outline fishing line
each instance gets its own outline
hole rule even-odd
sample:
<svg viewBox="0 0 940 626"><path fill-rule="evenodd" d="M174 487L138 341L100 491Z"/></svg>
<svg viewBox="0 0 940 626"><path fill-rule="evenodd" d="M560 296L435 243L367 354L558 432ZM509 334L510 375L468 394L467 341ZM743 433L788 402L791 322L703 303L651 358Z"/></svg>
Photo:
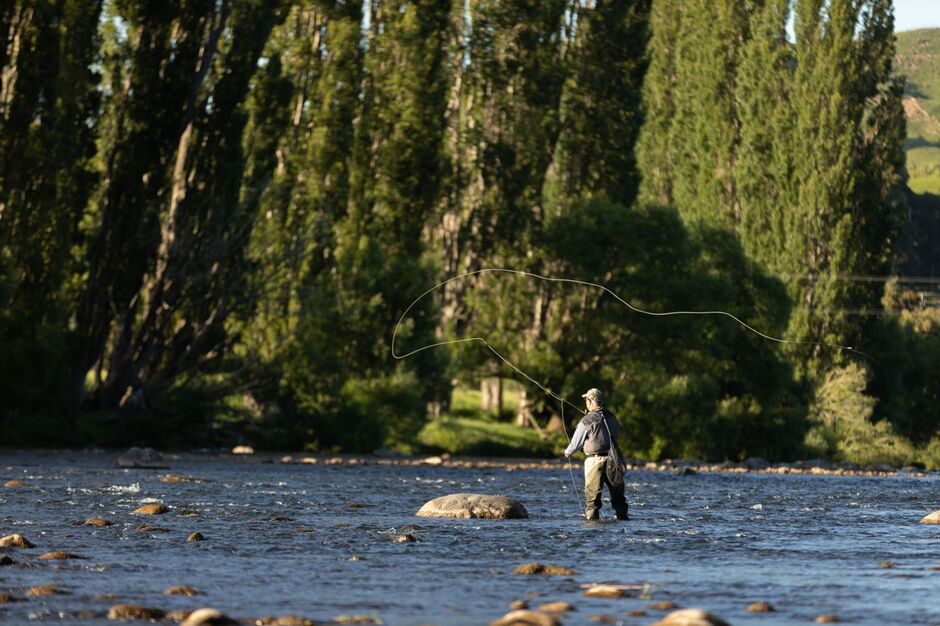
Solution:
<svg viewBox="0 0 940 626"><path fill-rule="evenodd" d="M585 515L585 510L582 505L580 493L575 478L570 457L566 457L566 461L568 466L570 476L573 487L573 493L575 496L578 507L582 515ZM564 403L560 403L561 411L561 420L567 438L568 436L565 424L564 409ZM612 441L610 445L614 445ZM570 436L569 438L568 437L570 443Z"/></svg>
<svg viewBox="0 0 940 626"><path fill-rule="evenodd" d="M875 358L853 347L835 343L799 340L790 340L769 335L748 324L729 312L720 310L707 310L703 311L683 310L658 312L645 310L635 306L604 285L579 279L551 277L521 270L505 268L482 268L451 277L438 283L425 291L412 301L404 311L395 326L391 341L392 356L397 360L405 359L423 351L442 346L475 342L481 343L512 370L546 393L560 402L562 410L562 424L566 438L570 441L563 415L565 403L583 413L580 408L534 379L506 358L483 337L477 336L436 342L419 347L403 354L396 353L396 341L399 330L404 320L415 305L431 293L453 282L477 275L492 273L507 274L538 279L546 282L579 285L597 289L608 294L633 312L654 317L662 317L686 315L695 316L723 316L731 319L752 333L766 340L782 344L792 345L821 346L857 354L880 366ZM573 485L574 476L569 461ZM575 485L576 496L578 491Z"/></svg>

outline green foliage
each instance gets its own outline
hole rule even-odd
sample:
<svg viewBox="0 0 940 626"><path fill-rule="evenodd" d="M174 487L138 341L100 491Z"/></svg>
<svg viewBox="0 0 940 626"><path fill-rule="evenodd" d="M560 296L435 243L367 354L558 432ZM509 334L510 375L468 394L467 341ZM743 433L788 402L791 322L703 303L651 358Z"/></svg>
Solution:
<svg viewBox="0 0 940 626"><path fill-rule="evenodd" d="M543 440L534 430L492 420L482 416L472 417L458 417L446 414L427 422L418 435L417 441L431 451L470 456L551 457L560 455L567 442L559 434Z"/></svg>
<svg viewBox="0 0 940 626"><path fill-rule="evenodd" d="M809 419L812 426L807 434L806 445L812 454L864 465L874 464L907 465L914 459L914 449L910 442L896 434L888 421L872 421L876 399L865 393L868 383L868 370L856 363L830 370L817 390L809 410Z"/></svg>
<svg viewBox="0 0 940 626"><path fill-rule="evenodd" d="M35 428L55 428L56 442L149 443L251 441L261 446L368 451L376 447L425 445L454 452L521 454L557 452L558 441L485 418L453 384L519 376L478 343L420 352L403 362L391 357L391 331L411 300L441 279L481 267L510 267L601 283L645 310L722 310L773 336L854 343L877 358L868 380L841 351L779 348L723 316L642 316L594 288L488 273L450 284L411 310L398 335L402 352L448 338L481 336L539 383L568 398L601 385L622 421L625 449L647 457L790 458L802 451L808 398L814 398L812 446L840 458L936 461L940 400L930 375L940 367L936 319L909 294L890 286L883 303L877 285L844 277L934 271L937 206L930 196L915 197L902 239L905 136L916 190L926 189L936 169L933 33L901 37L898 63L914 80L905 88L897 74L890 0L681 0L500 0L396 0L369 4L323 0L195 0L182 3L13 1L0 10L0 71L0 396L6 433L28 442L28 418L52 414ZM526 381L518 381L517 420L540 427L562 414L560 405ZM855 316L883 306L889 316ZM445 416L423 428L428 413Z"/></svg>
<svg viewBox="0 0 940 626"><path fill-rule="evenodd" d="M735 459L757 454L780 459L796 453L802 439L802 416L790 370L771 346L725 317L651 317L633 312L609 295L594 287L556 283L548 287L525 277L486 278L486 295L478 291L468 336L484 336L497 350L540 383L566 397L575 397L587 387L596 386L609 390L614 411L622 418L625 449L640 455L697 456ZM726 309L767 333L781 332L789 306L781 283L767 277L744 256L733 236L707 228L689 234L675 211L654 207L626 208L598 197L574 202L547 224L540 254L554 260L554 275L601 282L634 306L649 311ZM543 338L530 347L512 338L525 331L526 320L506 320L501 307L513 299L545 303ZM533 409L538 416L560 413L556 402L536 392ZM466 350L485 362L493 357L473 346ZM578 415L566 408L570 427ZM630 242L624 242L622 233L630 233Z"/></svg>

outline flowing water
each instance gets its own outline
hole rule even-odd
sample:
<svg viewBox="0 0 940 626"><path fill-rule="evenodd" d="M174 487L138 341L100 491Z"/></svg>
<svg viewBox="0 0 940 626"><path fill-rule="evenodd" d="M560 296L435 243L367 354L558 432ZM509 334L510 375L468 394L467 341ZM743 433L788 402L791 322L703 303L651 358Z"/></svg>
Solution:
<svg viewBox="0 0 940 626"><path fill-rule="evenodd" d="M23 480L24 487L0 488L0 534L21 533L37 547L4 550L17 563L0 568L0 591L27 600L0 605L0 622L7 624L42 622L105 624L108 608L119 601L167 610L212 606L249 624L258 616L292 614L326 622L342 615L376 616L386 624L484 625L506 613L510 601L528 598L532 606L555 600L570 601L577 609L561 618L565 625L594 623L591 616L607 615L624 624L650 625L666 612L648 607L655 600L703 608L734 624L808 624L824 612L856 625L940 624L940 527L918 524L920 517L940 507L940 478L874 478L800 475L628 473L629 522L581 522L568 470L459 469L442 467L294 465L271 463L271 459L188 454L169 459L170 473L204 479L200 483L166 484L159 480L168 472L116 469L115 454L96 452L0 452L0 478ZM503 494L524 502L531 519L499 521L415 518L414 513L428 499L457 492ZM650 585L647 598L595 599L582 597L582 585L595 582ZM520 576L511 570L529 561L571 567L576 574L562 577ZM157 516L132 515L134 508L149 502L165 502L171 512ZM42 561L37 556L53 549L85 555L86 560ZM68 594L26 598L29 587L54 583ZM186 584L202 593L195 597L163 595L165 588ZM772 613L747 613L747 605L766 600L777 609ZM115 525L100 528L81 525L91 517L104 517ZM415 535L417 543L394 543L391 539L404 531ZM168 532L138 532L142 523L167 528ZM196 530L207 540L190 544L184 540ZM884 560L897 563L892 569L879 567ZM646 616L627 615L642 608Z"/></svg>

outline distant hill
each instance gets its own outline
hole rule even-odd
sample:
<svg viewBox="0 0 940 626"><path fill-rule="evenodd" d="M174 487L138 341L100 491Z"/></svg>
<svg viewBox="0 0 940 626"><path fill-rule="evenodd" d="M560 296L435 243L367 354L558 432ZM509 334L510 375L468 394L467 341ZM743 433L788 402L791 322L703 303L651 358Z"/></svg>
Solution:
<svg viewBox="0 0 940 626"><path fill-rule="evenodd" d="M928 192L940 195L940 29L926 29L897 33L897 70L908 78L904 102L908 125L908 136L906 144L908 169L911 189L918 193Z"/></svg>
<svg viewBox="0 0 940 626"><path fill-rule="evenodd" d="M911 211L909 221L901 240L902 262L899 273L918 276L936 276L940 271L940 29L926 29L897 33L897 71L905 75L907 79L904 103L907 120L907 140L905 145L910 189L914 192L909 197Z"/></svg>

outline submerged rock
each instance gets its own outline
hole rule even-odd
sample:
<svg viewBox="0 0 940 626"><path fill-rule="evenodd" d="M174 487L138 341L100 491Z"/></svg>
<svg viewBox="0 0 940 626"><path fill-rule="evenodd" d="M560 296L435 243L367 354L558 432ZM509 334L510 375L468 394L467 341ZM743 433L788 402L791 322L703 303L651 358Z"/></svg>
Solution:
<svg viewBox="0 0 940 626"><path fill-rule="evenodd" d="M627 590L622 587L617 585L595 584L588 588L583 594L585 597L594 598L603 598L612 599L623 598L628 596Z"/></svg>
<svg viewBox="0 0 940 626"><path fill-rule="evenodd" d="M676 604L670 601L658 601L660 602L655 602L648 605L648 608L656 610L660 610L664 611L669 610L673 610L677 608Z"/></svg>
<svg viewBox="0 0 940 626"><path fill-rule="evenodd" d="M85 559L88 557L81 556L73 553L62 551L53 551L41 554L38 558L42 560L58 560L81 559Z"/></svg>
<svg viewBox="0 0 940 626"><path fill-rule="evenodd" d="M508 613L500 619L492 621L489 626L559 626L560 623L554 615L526 610L515 610Z"/></svg>
<svg viewBox="0 0 940 626"><path fill-rule="evenodd" d="M940 509L929 514L920 520L920 523L927 524L940 524Z"/></svg>
<svg viewBox="0 0 940 626"><path fill-rule="evenodd" d="M105 519L101 518L92 518L85 521L84 525L99 527L105 527L113 525L111 522Z"/></svg>
<svg viewBox="0 0 940 626"><path fill-rule="evenodd" d="M415 515L429 517L499 519L515 519L528 518L528 513L522 504L503 496L493 495L460 493L440 497L427 502Z"/></svg>
<svg viewBox="0 0 940 626"><path fill-rule="evenodd" d="M528 575L561 575L570 576L576 574L573 570L566 567L536 563L529 563L520 565L513 570L513 574Z"/></svg>
<svg viewBox="0 0 940 626"><path fill-rule="evenodd" d="M700 609L683 609L669 614L662 620L651 626L730 626L727 622L720 618L710 614Z"/></svg>
<svg viewBox="0 0 940 626"><path fill-rule="evenodd" d="M200 608L191 613L181 622L180 626L226 625L238 623L233 620L216 609L212 608Z"/></svg>
<svg viewBox="0 0 940 626"><path fill-rule="evenodd" d="M775 611L774 607L766 602L762 601L750 604L747 608L748 612L762 613Z"/></svg>
<svg viewBox="0 0 940 626"><path fill-rule="evenodd" d="M170 529L151 525L142 525L137 528L138 532L143 533L163 533L170 532Z"/></svg>
<svg viewBox="0 0 940 626"><path fill-rule="evenodd" d="M117 604L110 608L107 616L109 620L135 619L150 620L160 619L165 616L165 612L159 609L151 608L128 604Z"/></svg>
<svg viewBox="0 0 940 626"><path fill-rule="evenodd" d="M539 611L549 613L564 613L570 611L574 611L575 607L571 603L563 601L556 601L542 604L535 608Z"/></svg>
<svg viewBox="0 0 940 626"><path fill-rule="evenodd" d="M144 448L132 447L117 459L117 463L118 467L130 469L166 469L167 467L161 454L152 448Z"/></svg>
<svg viewBox="0 0 940 626"><path fill-rule="evenodd" d="M0 539L0 548L32 548L36 546L20 534L12 534L1 538Z"/></svg>
<svg viewBox="0 0 940 626"><path fill-rule="evenodd" d="M198 532L193 532L187 537L186 542L193 542L204 541L205 537L202 533Z"/></svg>
<svg viewBox="0 0 940 626"><path fill-rule="evenodd" d="M37 586L30 588L27 592L27 596L36 597L56 595L64 595L66 592L51 584Z"/></svg>
<svg viewBox="0 0 940 626"><path fill-rule="evenodd" d="M160 478L160 482L165 483L173 484L180 483L202 483L207 482L206 480L187 476L168 474Z"/></svg>
<svg viewBox="0 0 940 626"><path fill-rule="evenodd" d="M164 591L164 595L184 595L190 597L194 596L199 594L199 592L193 588L185 585L178 586L169 588Z"/></svg>
<svg viewBox="0 0 940 626"><path fill-rule="evenodd" d="M414 535L408 534L401 534L403 535L398 535L392 538L392 542L397 543L407 543L416 542L417 540Z"/></svg>
<svg viewBox="0 0 940 626"><path fill-rule="evenodd" d="M340 624L356 624L379 625L384 623L382 619L374 615L368 615L360 614L358 615L340 615L334 618L333 622Z"/></svg>
<svg viewBox="0 0 940 626"><path fill-rule="evenodd" d="M815 623L837 623L841 621L836 615L828 614L822 614L815 619Z"/></svg>
<svg viewBox="0 0 940 626"><path fill-rule="evenodd" d="M26 485L24 482L16 479L12 479L5 482L4 486L8 488L12 488L25 487Z"/></svg>
<svg viewBox="0 0 940 626"><path fill-rule="evenodd" d="M141 506L134 510L133 513L147 515L154 515L166 513L169 509L163 503L154 503Z"/></svg>
<svg viewBox="0 0 940 626"><path fill-rule="evenodd" d="M255 453L253 447L246 445L236 445L231 451L232 454L237 455L251 455Z"/></svg>
<svg viewBox="0 0 940 626"><path fill-rule="evenodd" d="M14 565L15 563L12 558L6 555L2 555L1 557L0 555L0 566L7 566Z"/></svg>
<svg viewBox="0 0 940 626"><path fill-rule="evenodd" d="M10 594L0 592L0 605L4 604L17 602L21 602L25 601L25 599L10 595Z"/></svg>
<svg viewBox="0 0 940 626"><path fill-rule="evenodd" d="M316 623L311 620L295 615L284 615L274 617L268 616L257 619L254 623L258 626L314 626Z"/></svg>

